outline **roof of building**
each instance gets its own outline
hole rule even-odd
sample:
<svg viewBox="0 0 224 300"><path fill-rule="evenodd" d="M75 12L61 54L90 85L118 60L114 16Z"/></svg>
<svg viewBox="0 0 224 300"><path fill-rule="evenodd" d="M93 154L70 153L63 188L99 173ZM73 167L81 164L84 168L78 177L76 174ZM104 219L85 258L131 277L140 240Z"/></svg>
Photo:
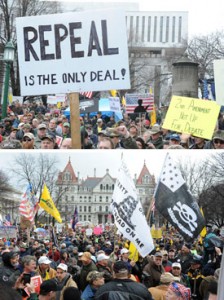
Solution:
<svg viewBox="0 0 224 300"><path fill-rule="evenodd" d="M64 180L63 181L63 176L65 173L69 173L71 177L69 181L73 182L74 183L78 183L78 179L76 175L75 174L74 170L71 163L70 158L69 159L69 160L66 166L62 172L59 172L58 179L58 183L62 183Z"/></svg>
<svg viewBox="0 0 224 300"><path fill-rule="evenodd" d="M150 174L150 173L145 163L145 162L144 160L144 164L139 176L137 180L136 184L144 184L144 176L148 175L152 180L154 183L155 179L154 176Z"/></svg>

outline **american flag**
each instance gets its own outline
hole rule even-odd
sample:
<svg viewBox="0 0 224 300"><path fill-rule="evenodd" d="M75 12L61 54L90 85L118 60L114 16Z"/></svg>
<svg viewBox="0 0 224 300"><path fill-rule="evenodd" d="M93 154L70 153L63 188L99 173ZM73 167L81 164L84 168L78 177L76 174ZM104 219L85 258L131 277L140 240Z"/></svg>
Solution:
<svg viewBox="0 0 224 300"><path fill-rule="evenodd" d="M80 92L80 94L87 98L90 98L88 99L92 98L93 92L92 91L88 91L86 92Z"/></svg>
<svg viewBox="0 0 224 300"><path fill-rule="evenodd" d="M143 107L150 106L147 108L147 112L151 112L153 111L154 101L154 95L152 94L127 94L125 95L126 101L126 113L134 113L135 108L138 106L138 100L141 99L143 100L142 105Z"/></svg>
<svg viewBox="0 0 224 300"><path fill-rule="evenodd" d="M11 223L11 219L10 214L8 214L5 216L5 220L3 221L3 225L6 226L11 226L12 224Z"/></svg>
<svg viewBox="0 0 224 300"><path fill-rule="evenodd" d="M32 222L34 221L34 218L36 213L38 209L38 200L34 194L32 190L32 185L30 184L29 183L25 191L22 196L21 202L19 208L20 215Z"/></svg>

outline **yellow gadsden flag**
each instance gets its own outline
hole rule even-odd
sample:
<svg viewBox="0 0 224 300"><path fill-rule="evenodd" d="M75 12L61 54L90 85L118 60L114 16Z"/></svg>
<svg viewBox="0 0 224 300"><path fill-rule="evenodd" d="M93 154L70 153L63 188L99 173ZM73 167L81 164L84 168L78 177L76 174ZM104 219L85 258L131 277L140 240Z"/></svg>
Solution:
<svg viewBox="0 0 224 300"><path fill-rule="evenodd" d="M52 199L48 189L45 183L44 186L41 197L39 204L40 207L44 209L47 213L54 217L59 223L62 223L62 220L60 214L55 205Z"/></svg>

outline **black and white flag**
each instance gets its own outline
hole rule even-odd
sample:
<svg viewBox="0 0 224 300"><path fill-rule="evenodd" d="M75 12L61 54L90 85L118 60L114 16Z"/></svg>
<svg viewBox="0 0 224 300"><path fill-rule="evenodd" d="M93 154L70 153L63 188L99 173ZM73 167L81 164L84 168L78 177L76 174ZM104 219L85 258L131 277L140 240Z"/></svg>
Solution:
<svg viewBox="0 0 224 300"><path fill-rule="evenodd" d="M120 233L122 233L124 237L133 242L137 249L140 254L144 257L151 252L154 248L153 240L152 239L150 229L147 223L143 210L141 203L138 201L136 188L134 182L124 161L122 161L121 167L120 167L113 194L112 198L111 209L115 220L115 224L117 227Z"/></svg>
<svg viewBox="0 0 224 300"><path fill-rule="evenodd" d="M189 191L180 171L176 166L169 154L167 154L161 174L160 178L155 191L155 207L179 232L183 236L185 240L189 242L198 236L205 225L205 221L200 211L200 209L196 200Z"/></svg>

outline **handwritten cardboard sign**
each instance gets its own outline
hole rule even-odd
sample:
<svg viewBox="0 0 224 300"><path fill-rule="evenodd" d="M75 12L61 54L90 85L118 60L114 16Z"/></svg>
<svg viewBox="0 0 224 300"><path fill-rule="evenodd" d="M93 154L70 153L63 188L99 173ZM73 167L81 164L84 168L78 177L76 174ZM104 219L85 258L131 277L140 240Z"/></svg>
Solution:
<svg viewBox="0 0 224 300"><path fill-rule="evenodd" d="M130 85L127 41L125 17L125 11L118 9L111 9L109 10L89 11L27 17L16 18L18 50L21 90L21 95L34 95L64 93L86 91L95 91L116 89L129 89Z"/></svg>
<svg viewBox="0 0 224 300"><path fill-rule="evenodd" d="M162 127L170 130L182 133L186 133L190 134L207 139L211 139L215 128L218 116L220 110L220 106L216 102L212 101L208 101L199 99L176 96L173 96L168 110L166 116L164 123Z"/></svg>

